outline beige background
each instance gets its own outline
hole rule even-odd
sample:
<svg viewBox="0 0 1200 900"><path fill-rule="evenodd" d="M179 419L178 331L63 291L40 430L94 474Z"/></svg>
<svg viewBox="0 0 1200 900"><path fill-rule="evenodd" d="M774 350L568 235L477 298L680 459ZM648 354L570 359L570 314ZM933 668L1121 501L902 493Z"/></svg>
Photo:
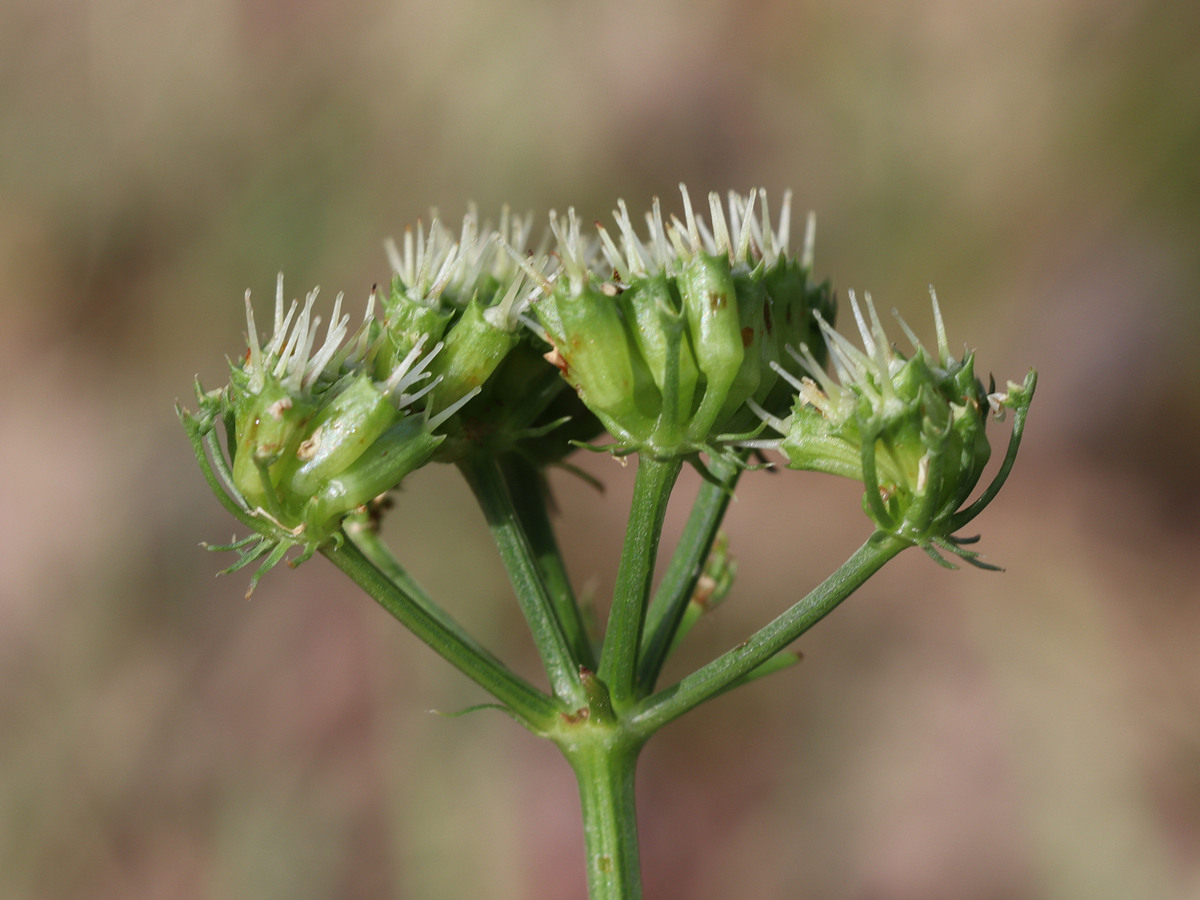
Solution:
<svg viewBox="0 0 1200 900"><path fill-rule="evenodd" d="M281 268L292 292L345 290L355 309L388 270L380 241L435 206L456 218L471 198L485 211L577 206L586 221L605 216L619 195L640 209L684 178L694 190L794 187L798 208L818 211L817 272L899 309L928 336L927 283L937 285L955 343L977 346L982 370L1015 379L1036 363L1043 380L1011 486L979 521L984 552L1008 573L944 572L910 552L800 643L806 663L685 717L649 745L640 782L647 897L1088 900L1200 897L1200 613L1197 600L1200 272L1200 17L1182 2L665 2L284 2L280 0L10 0L0 12L0 756L0 896L14 900L189 898L569 899L585 896L576 801L566 765L500 715L428 716L479 702L480 694L318 561L269 576L249 603L243 577L211 578L225 561L196 545L228 537L234 525L207 493L170 408L198 372L211 385L224 380L224 355L241 352L243 290L266 301ZM853 487L816 476L759 473L747 479L728 525L742 575L729 603L698 628L675 672L729 647L834 567L868 530ZM452 471L429 469L410 480L389 526L403 556L436 594L532 678L537 667L482 525ZM602 499L568 477L556 478L568 551L577 579L602 598L612 575L630 472L603 458L586 460L610 488Z"/></svg>

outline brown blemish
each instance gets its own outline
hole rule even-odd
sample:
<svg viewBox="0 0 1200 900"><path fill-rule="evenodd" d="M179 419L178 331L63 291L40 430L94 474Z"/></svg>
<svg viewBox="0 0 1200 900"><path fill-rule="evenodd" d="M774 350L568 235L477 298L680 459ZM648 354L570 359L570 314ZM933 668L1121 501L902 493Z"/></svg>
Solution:
<svg viewBox="0 0 1200 900"><path fill-rule="evenodd" d="M550 363L560 370L563 376L567 377L569 369L569 365L565 357L561 354L557 348L553 348L542 356Z"/></svg>
<svg viewBox="0 0 1200 900"><path fill-rule="evenodd" d="M586 707L582 707L573 713L561 713L561 718L569 725L579 725L588 719L590 715L590 710Z"/></svg>
<svg viewBox="0 0 1200 900"><path fill-rule="evenodd" d="M718 586L716 582L710 575L702 574L698 580L691 599L706 612L710 610L709 603Z"/></svg>

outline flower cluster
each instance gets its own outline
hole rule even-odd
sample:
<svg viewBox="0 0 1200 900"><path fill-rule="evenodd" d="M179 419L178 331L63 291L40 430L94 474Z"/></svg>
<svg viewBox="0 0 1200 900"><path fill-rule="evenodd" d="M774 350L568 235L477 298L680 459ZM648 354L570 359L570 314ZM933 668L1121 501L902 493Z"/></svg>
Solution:
<svg viewBox="0 0 1200 900"><path fill-rule="evenodd" d="M782 411L790 401L790 391L775 369L786 345L808 343L820 354L816 317L833 318L834 300L829 284L810 283L812 226L810 218L805 254L798 259L788 252L790 196L785 196L778 227L771 227L765 192L729 195L727 212L719 195L710 193L711 226L697 215L682 184L685 218L664 222L658 199L647 216L645 238L639 237L623 201L614 215L619 232L615 240L603 226L597 226L597 240L585 240L573 209L565 222L552 214L551 223L562 268L554 282L543 280L544 297L533 308L553 348L548 357L615 440L614 453L639 452L662 458L724 451L723 437L757 424L747 402Z"/></svg>
<svg viewBox="0 0 1200 900"><path fill-rule="evenodd" d="M343 522L428 461L457 461L474 454L519 454L538 467L561 461L572 449L608 431L611 453L697 460L702 453L742 465L750 451L774 446L792 466L859 478L867 487L864 506L876 525L932 552L938 546L975 561L952 535L990 501L1011 464L1034 385L1034 377L1002 394L986 391L973 373L973 357L951 358L939 314L936 355L916 342L909 358L890 347L872 305L852 304L863 342L862 352L832 330L836 301L829 283L812 281L812 218L798 256L790 251L790 194L773 225L764 191L708 197L709 219L697 214L682 184L683 216L666 219L656 198L640 232L622 200L614 214L616 228L585 236L572 208L564 218L551 213L547 234L533 247L533 221L503 210L497 229L481 224L473 207L456 234L434 217L387 248L394 274L388 291L371 294L363 322L352 332L339 295L323 337L314 310L317 292L286 306L280 275L271 333L260 337L247 293L248 350L232 367L228 387L207 394L197 386L200 414L181 413L214 491L255 534L229 548L243 552L237 567L266 557L254 580L296 546L302 561L328 540L340 541ZM1018 412L1008 456L994 485L965 509L989 456L985 419L1010 407ZM790 355L805 371L799 379L784 366ZM222 449L214 436L218 421L228 437ZM839 380L824 373L830 358ZM782 437L760 437L767 425Z"/></svg>
<svg viewBox="0 0 1200 900"><path fill-rule="evenodd" d="M985 389L974 373L974 354L969 352L959 361L951 355L936 297L931 291L937 336L937 354L930 354L903 320L899 321L915 351L907 357L889 343L871 299L866 297L866 317L851 293L851 304L864 347L860 350L821 319L820 328L838 380L831 379L806 343L791 353L807 375L798 379L777 365L778 371L796 391L793 412L785 420L759 409L762 419L784 436L780 439L748 441L748 445L778 449L787 457L789 468L818 471L854 478L865 483L864 508L878 528L924 548L937 562L948 564L937 550L946 550L975 565L982 566L977 554L962 547L974 539L955 538L954 533L976 516L998 492L1014 460L1037 376L1031 371L1022 386L1010 382L1005 393ZM972 505L964 506L980 480L992 450L984 432L989 414L1001 419L1009 408L1016 413L1007 457L992 483Z"/></svg>
<svg viewBox="0 0 1200 900"><path fill-rule="evenodd" d="M277 286L273 331L261 341L248 293L246 299L248 350L239 362L232 364L229 387L208 394L198 388L200 415L181 413L198 449L206 444L204 459L212 485L255 534L227 548L243 551L237 568L265 556L254 582L293 546L302 548L300 562L330 538L336 541L343 521L435 457L450 459L481 443L479 421L495 416L497 384L515 379L525 384L508 392L522 401L501 403L509 413L503 438L511 445L541 436L545 420L562 419L560 394L570 393L541 358L544 349L519 317L531 299L525 272L503 248L527 242L532 222L503 214L498 230L481 229L473 209L456 237L434 219L427 234L421 225L405 234L403 249L388 247L394 275L387 295L370 294L363 323L351 334L340 294L321 342L320 319L312 314L318 291L285 308L282 275ZM216 422L223 422L228 438L228 460L211 435ZM521 376L530 359L537 361L541 385ZM474 399L478 414L466 421L461 410ZM586 427L585 439L594 436L598 426Z"/></svg>

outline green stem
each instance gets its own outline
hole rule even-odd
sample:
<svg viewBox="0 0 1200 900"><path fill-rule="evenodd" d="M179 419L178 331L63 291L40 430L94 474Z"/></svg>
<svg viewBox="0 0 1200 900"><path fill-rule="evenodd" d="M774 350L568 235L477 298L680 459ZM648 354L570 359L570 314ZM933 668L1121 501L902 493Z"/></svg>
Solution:
<svg viewBox="0 0 1200 900"><path fill-rule="evenodd" d="M618 711L627 706L636 698L636 671L648 600L663 523L671 492L682 466L682 459L674 457L663 460L640 456L629 519L601 656L599 676L608 686L614 706Z"/></svg>
<svg viewBox="0 0 1200 900"><path fill-rule="evenodd" d="M338 544L330 543L320 551L403 625L440 655L499 700L520 721L534 733L545 734L558 719L562 708L555 700L535 688L471 641L465 641L458 626L448 627L445 614L434 615L375 566L351 540Z"/></svg>
<svg viewBox="0 0 1200 900"><path fill-rule="evenodd" d="M496 663L502 665L456 621L438 605L393 555L391 550L381 538L378 529L363 521L350 520L344 523L343 530L346 536L373 566L385 576L423 612L478 653Z"/></svg>
<svg viewBox="0 0 1200 900"><path fill-rule="evenodd" d="M705 480L700 487L690 516L661 583L650 604L647 614L638 668L638 687L643 695L652 691L673 644L673 640L695 589L732 496L733 490L741 470L718 459L712 459L709 469L720 484Z"/></svg>
<svg viewBox="0 0 1200 900"><path fill-rule="evenodd" d="M642 743L630 741L618 732L613 732L611 740L582 742L562 749L576 775L580 795L585 837L586 866L590 900L640 900L642 893L634 789L636 761Z"/></svg>
<svg viewBox="0 0 1200 900"><path fill-rule="evenodd" d="M527 536L542 578L549 590L552 604L574 659L591 670L596 668L595 652L573 590L548 512L550 500L543 476L535 466L519 456L509 454L502 458L501 465L510 497Z"/></svg>
<svg viewBox="0 0 1200 900"><path fill-rule="evenodd" d="M537 564L531 545L495 457L475 453L458 463L481 507L513 586L517 600L526 619L554 693L574 710L586 706L587 699L579 673L579 661L573 658L548 587Z"/></svg>
<svg viewBox="0 0 1200 900"><path fill-rule="evenodd" d="M832 610L910 543L884 532L877 531L840 567L819 586L781 615L758 631L749 639L674 685L646 699L627 719L628 725L646 738L667 723L729 688L737 681L790 644Z"/></svg>

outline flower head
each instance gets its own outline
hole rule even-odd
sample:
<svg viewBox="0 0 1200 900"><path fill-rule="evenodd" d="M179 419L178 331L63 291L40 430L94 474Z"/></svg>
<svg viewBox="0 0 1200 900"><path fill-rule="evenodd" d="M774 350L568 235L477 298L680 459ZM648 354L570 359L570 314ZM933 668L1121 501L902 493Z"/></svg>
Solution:
<svg viewBox="0 0 1200 900"><path fill-rule="evenodd" d="M936 297L932 292L938 351L930 353L901 319L901 325L915 349L908 357L889 343L870 297L865 298L866 314L851 294L851 304L863 345L861 350L820 319L820 325L837 378L830 377L805 343L791 354L807 374L798 380L776 363L776 369L797 391L792 414L782 420L761 409L761 418L784 436L780 439L748 441L747 446L778 448L787 457L789 468L813 470L855 478L865 483L864 508L877 526L925 548L937 561L945 562L935 548L945 549L979 566L977 555L962 548L963 541L952 534L976 516L995 495L1013 463L1037 376L1032 370L1022 386L1010 382L1005 394L985 389L974 373L974 355L968 351L960 361L951 355ZM972 505L964 506L980 479L992 451L984 430L990 414L1000 419L1008 408L1017 411L1007 456L995 480Z"/></svg>
<svg viewBox="0 0 1200 900"><path fill-rule="evenodd" d="M595 239L585 239L573 210L550 221L563 271L555 281L543 280L544 297L532 307L554 349L549 357L616 440L616 453L639 451L662 457L719 451L723 435L756 424L747 401L779 407L788 397L773 366L786 342L811 341L817 329L815 313L833 316L834 304L828 285L810 286L810 253L798 260L788 252L790 197L785 197L778 227L772 227L764 192L728 196L728 210L717 193L709 194L710 224L697 214L683 185L684 219L665 220L656 198L640 235L623 200L614 213L616 236L598 224Z"/></svg>
<svg viewBox="0 0 1200 900"><path fill-rule="evenodd" d="M285 312L282 276L277 285L273 330L266 341L260 339L249 294L246 299L248 348L242 362L231 364L230 384L225 390L199 394L201 415L181 414L214 485L233 512L257 532L249 540L230 547L242 550L241 565L268 554L251 585L292 546L302 547L302 560L335 534L344 516L398 485L408 473L428 461L446 437L437 430L479 391L468 391L447 404L435 405L430 396L444 378L430 370L445 347L440 341L430 346L429 335L420 335L409 352L378 377L380 344L372 293L362 325L348 338L350 316L341 314L342 296L338 297L324 338L318 343L321 320L312 313L319 292L311 291L302 307L294 301ZM212 437L216 421L224 421L228 437L229 460Z"/></svg>
<svg viewBox="0 0 1200 900"><path fill-rule="evenodd" d="M522 316L532 296L523 269L504 251L509 241L524 247L532 229L531 217L515 217L505 207L497 231L480 222L473 206L464 218L460 232L455 236L434 217L426 236L422 224L405 232L403 253L390 241L386 247L394 272L391 293L384 301L384 321L375 372L379 375L407 353L424 337L443 341L446 349L431 371L442 379L435 392L437 401L448 405L485 382L518 341Z"/></svg>

